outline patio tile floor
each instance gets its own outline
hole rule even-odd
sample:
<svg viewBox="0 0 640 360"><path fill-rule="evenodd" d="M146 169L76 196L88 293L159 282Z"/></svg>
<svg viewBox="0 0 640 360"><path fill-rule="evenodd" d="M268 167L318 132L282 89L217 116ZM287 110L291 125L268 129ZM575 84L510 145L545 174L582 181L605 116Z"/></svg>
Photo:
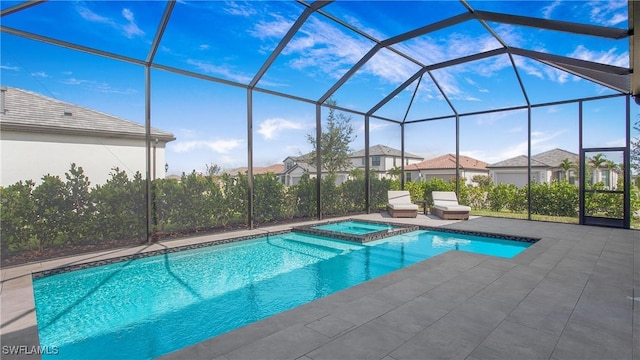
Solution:
<svg viewBox="0 0 640 360"><path fill-rule="evenodd" d="M444 221L420 214L414 219L393 219L384 214L352 216L358 218L542 238L539 242L511 260L457 251L452 251L250 325L167 355L163 359L296 359L307 360L330 359L466 359L470 360L491 359L640 359L640 231L482 217L462 221ZM167 242L163 244L74 257L5 269L1 271L0 305L2 345L38 345L30 272L107 257L228 237L229 233ZM255 233L285 229L292 225L251 230ZM33 355L19 358L36 359Z"/></svg>

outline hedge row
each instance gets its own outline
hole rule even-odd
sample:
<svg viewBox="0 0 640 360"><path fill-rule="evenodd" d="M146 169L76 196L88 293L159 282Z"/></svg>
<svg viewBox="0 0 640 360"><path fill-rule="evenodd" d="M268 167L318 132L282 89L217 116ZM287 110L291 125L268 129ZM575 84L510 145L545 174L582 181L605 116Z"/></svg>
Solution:
<svg viewBox="0 0 640 360"><path fill-rule="evenodd" d="M460 203L467 205L474 209L484 209L497 212L506 210L517 213L527 213L527 186L518 188L515 184L502 184L494 185L490 182L482 186L466 185L460 182L458 198ZM530 184L531 198L531 213L541 215L575 217L579 215L579 187L563 180L549 183L542 183ZM607 217L621 217L623 213L622 202L622 194L587 192L585 196L585 208L587 213ZM435 190L440 191L455 191L455 179L448 182L437 178L433 178L427 181L406 183L405 187L410 193L413 201L425 199L432 205L431 192ZM637 188L631 187L631 209L634 214L640 209L640 203ZM604 184L600 182L590 186L590 190L604 190ZM621 181L617 188L622 188Z"/></svg>
<svg viewBox="0 0 640 360"><path fill-rule="evenodd" d="M110 241L134 244L146 241L146 182L138 172L130 179L125 171L114 168L105 184L92 187L82 168L72 164L64 179L46 174L38 186L32 181L21 181L6 187L0 187L1 252L3 256L27 250L42 253L45 249L60 248L71 245L93 245ZM158 236L176 235L246 225L248 217L248 180L246 175L201 176L194 172L182 175L181 179L157 179L152 182L153 232ZM316 216L316 180L305 175L297 185L285 187L274 174L260 174L254 176L253 220L256 225L300 218L312 218ZM336 185L333 177L321 179L322 213L327 216L361 213L365 211L364 176ZM384 206L391 181L371 178L372 208Z"/></svg>

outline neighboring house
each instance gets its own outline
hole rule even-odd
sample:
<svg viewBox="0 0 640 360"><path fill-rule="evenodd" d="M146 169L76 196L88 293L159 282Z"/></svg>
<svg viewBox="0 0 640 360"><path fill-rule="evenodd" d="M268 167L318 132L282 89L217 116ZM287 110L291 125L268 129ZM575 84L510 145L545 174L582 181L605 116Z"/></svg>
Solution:
<svg viewBox="0 0 640 360"><path fill-rule="evenodd" d="M285 165L277 163L279 164L274 164L264 167L259 167L253 166L253 175L272 173L278 176L280 181L283 182L283 178L284 166ZM241 167L223 171L223 173L226 173L230 175L243 174L248 173L248 167Z"/></svg>
<svg viewBox="0 0 640 360"><path fill-rule="evenodd" d="M369 148L370 162L370 170L376 172L379 178L385 177L388 171L396 167L400 167L402 164L401 151L384 145L375 145ZM363 149L352 153L350 156L352 160L352 164L354 168L365 168L365 150ZM404 157L405 161L404 165L406 166L420 162L424 160L423 157L411 153L405 152Z"/></svg>
<svg viewBox="0 0 640 360"><path fill-rule="evenodd" d="M7 186L21 180L32 180L38 183L44 175L59 176L65 182L65 173L69 171L72 162L82 168L92 185L105 183L110 177L111 168L117 167L132 176L138 171L146 177L146 152L145 129L144 125L20 89L9 87L0 87L0 160L1 176L0 185ZM165 175L165 145L175 139L173 133L152 129L152 177L162 179Z"/></svg>
<svg viewBox="0 0 640 360"><path fill-rule="evenodd" d="M421 162L412 164L405 166L406 181L426 181L432 178L438 178L447 181L456 177L456 158L455 154L446 154L434 158L425 160ZM461 179L465 179L465 183L469 184L473 183L472 178L477 175L489 176L488 163L460 154L458 168Z"/></svg>
<svg viewBox="0 0 640 360"><path fill-rule="evenodd" d="M579 162L579 156L577 154L558 148L540 153L531 157L531 183L549 183L554 180L567 180L571 183L577 185L579 176L577 166ZM489 173L495 184L504 183L511 183L520 187L527 184L527 156L523 155L489 165ZM617 179L617 174L604 167L593 170L592 179L599 179L605 183L605 187L615 186ZM573 170L569 170L568 177L561 165L566 158L567 159L576 166Z"/></svg>
<svg viewBox="0 0 640 360"><path fill-rule="evenodd" d="M385 177L388 171L396 167L402 166L401 151L384 145L376 145L369 148L370 164L370 170L376 172L379 178ZM283 160L284 165L283 182L286 185L296 185L299 181L303 174L307 173L314 178L317 172L315 166L310 164L311 154L305 154L300 156L290 156ZM346 181L349 177L349 173L354 169L359 168L364 170L365 166L365 149L353 152L349 156L351 159L351 168L340 171L336 174L336 183L340 184ZM423 160L420 156L409 153L405 153L405 166L419 162ZM323 169L323 178L326 173Z"/></svg>

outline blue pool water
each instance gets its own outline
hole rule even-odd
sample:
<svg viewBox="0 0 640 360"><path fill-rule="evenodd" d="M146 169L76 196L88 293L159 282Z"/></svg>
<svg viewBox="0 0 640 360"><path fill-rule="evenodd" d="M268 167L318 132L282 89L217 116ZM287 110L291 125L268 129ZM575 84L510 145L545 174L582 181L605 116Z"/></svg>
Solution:
<svg viewBox="0 0 640 360"><path fill-rule="evenodd" d="M350 234L362 235L389 229L396 227L391 225L371 223L354 221L342 221L344 222L331 223L322 225L314 226L315 229L325 230Z"/></svg>
<svg viewBox="0 0 640 360"><path fill-rule="evenodd" d="M304 234L291 233L122 262L35 279L33 283L40 340L43 347L57 347L60 354L43 358L68 359L149 359L174 351L377 277L449 250L456 249L509 258L526 249L529 243L428 231L416 231L364 244L337 241Z"/></svg>

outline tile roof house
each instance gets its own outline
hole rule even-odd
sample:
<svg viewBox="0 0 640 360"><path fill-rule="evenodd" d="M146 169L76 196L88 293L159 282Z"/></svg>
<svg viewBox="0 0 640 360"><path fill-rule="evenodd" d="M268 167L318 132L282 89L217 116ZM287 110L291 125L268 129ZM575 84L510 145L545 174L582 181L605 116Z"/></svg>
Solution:
<svg viewBox="0 0 640 360"><path fill-rule="evenodd" d="M425 181L434 178L439 178L446 181L456 177L456 158L455 154L446 154L417 163L411 164L405 167L406 181ZM480 175L488 176L489 172L487 167L488 163L463 155L459 155L459 162L458 166L460 177L464 179L467 184L471 184L473 176Z"/></svg>
<svg viewBox="0 0 640 360"><path fill-rule="evenodd" d="M1 176L0 185L6 186L21 180L33 180L37 182L46 174L57 175L63 179L72 162L82 169L93 185L105 183L110 176L111 169L115 167L125 171L131 176L138 171L145 176L146 172L145 126L138 123L20 89L11 87L0 87L0 158ZM160 178L165 176L165 145L176 139L172 133L152 128L152 163L152 176Z"/></svg>
<svg viewBox="0 0 640 360"><path fill-rule="evenodd" d="M531 183L548 183L554 180L559 180L566 179L566 175L560 166L564 159L568 159L574 164L578 165L579 159L577 154L561 149L557 148L531 156ZM521 187L527 184L527 176L528 156L522 155L508 159L489 165L489 174L496 185L500 183L511 183ZM577 183L578 174L576 170L569 170L569 181L573 183Z"/></svg>
<svg viewBox="0 0 640 360"><path fill-rule="evenodd" d="M253 166L253 174L256 175L261 174L272 173L278 175L282 174L284 171L284 164L279 163L263 167L259 167ZM231 175L235 175L239 173L242 174L246 173L249 169L246 167L241 167L237 168L223 171Z"/></svg>
<svg viewBox="0 0 640 360"><path fill-rule="evenodd" d="M369 147L370 170L378 174L380 178L387 176L387 172L392 169L401 165L401 151L387 146L379 144ZM316 169L310 162L311 153L298 156L289 156L283 160L285 168L283 180L285 185L293 185L297 184L304 173L309 173L311 177L315 177ZM349 157L351 158L351 168L341 170L337 175L336 183L340 184L347 180L350 172L354 169L359 168L364 170L366 162L365 153L364 149L350 153ZM405 152L405 166L424 160L421 156Z"/></svg>

